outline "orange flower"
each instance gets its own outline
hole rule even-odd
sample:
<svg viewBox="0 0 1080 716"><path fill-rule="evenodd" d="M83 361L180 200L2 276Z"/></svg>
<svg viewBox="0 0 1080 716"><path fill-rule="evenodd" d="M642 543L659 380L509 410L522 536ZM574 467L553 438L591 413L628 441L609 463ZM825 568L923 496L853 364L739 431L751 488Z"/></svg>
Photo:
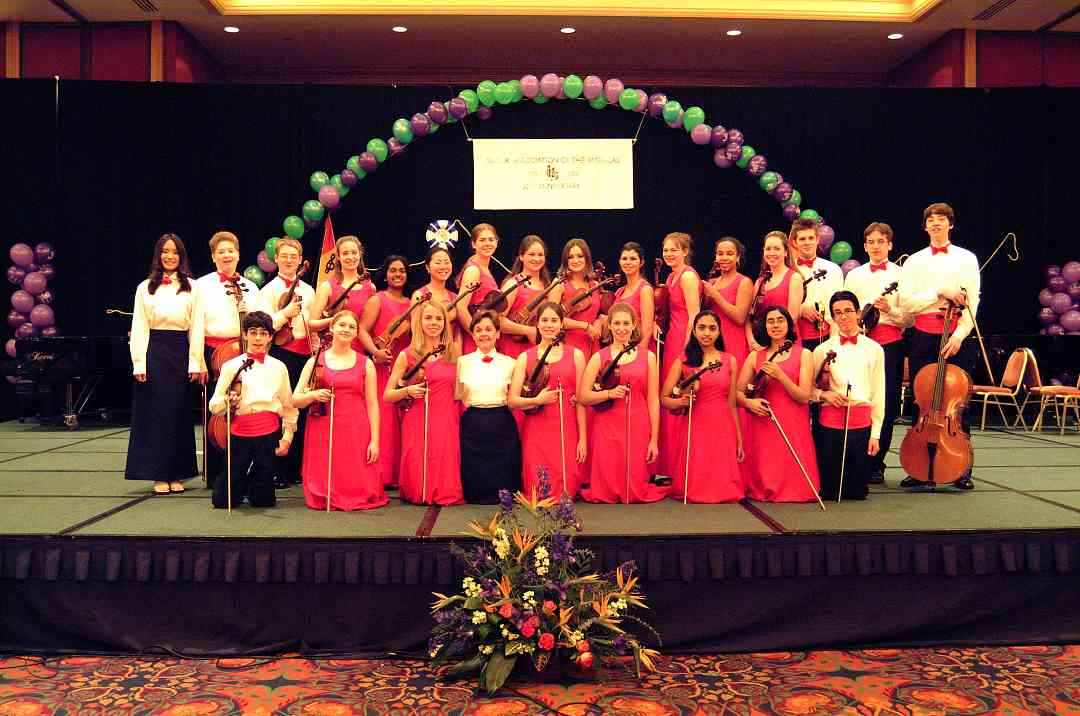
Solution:
<svg viewBox="0 0 1080 716"><path fill-rule="evenodd" d="M557 605L551 600L547 600L543 602L542 609L543 613L547 615L553 615L557 609Z"/></svg>

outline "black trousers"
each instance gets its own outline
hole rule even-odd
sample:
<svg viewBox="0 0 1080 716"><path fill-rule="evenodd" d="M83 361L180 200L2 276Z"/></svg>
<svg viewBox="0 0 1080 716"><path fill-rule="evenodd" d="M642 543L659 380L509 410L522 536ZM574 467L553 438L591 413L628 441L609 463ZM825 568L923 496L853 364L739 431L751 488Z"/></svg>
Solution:
<svg viewBox="0 0 1080 716"><path fill-rule="evenodd" d="M284 457L276 457L275 475L280 479L289 483L298 484L302 482L301 472L307 409L299 411L296 428L289 452ZM286 366L291 386L295 390L303 369L310 356L303 354L298 354L275 345L270 348L270 355L282 361Z"/></svg>
<svg viewBox="0 0 1080 716"><path fill-rule="evenodd" d="M256 437L231 437L232 477L231 475L233 508L239 506L245 498L252 507L273 507L276 503L276 499L273 478L276 461L275 451L282 433L278 430L273 433ZM223 467L215 480L212 496L212 503L215 508L225 509L228 505L227 477Z"/></svg>
<svg viewBox="0 0 1080 716"><path fill-rule="evenodd" d="M903 380L903 364L906 353L906 342L902 339L883 346L884 353L885 395L884 417L880 438L880 449L878 455L871 458L872 471L878 472L884 470L884 464L885 456L891 447L895 421L899 413L900 403L900 392Z"/></svg>
<svg viewBox="0 0 1080 716"><path fill-rule="evenodd" d="M215 479L219 472L223 469L224 453L207 439L202 446L205 453L206 473L205 477L208 486L212 488L215 483ZM208 372L205 409L204 413L209 421L210 414L209 409L209 401L213 395L216 384L216 375L213 379L209 374L212 354L214 349L206 345L204 352L205 364ZM203 464L201 460L199 466L201 471Z"/></svg>
<svg viewBox="0 0 1080 716"><path fill-rule="evenodd" d="M820 494L823 501L836 500L838 496L846 500L865 500L868 494L868 479L870 475L871 458L867 453L868 443L871 431L870 427L848 430L846 460L844 456L844 430L824 426L815 422L813 433L821 485ZM842 460L844 469L843 474L843 489L841 494L840 481Z"/></svg>

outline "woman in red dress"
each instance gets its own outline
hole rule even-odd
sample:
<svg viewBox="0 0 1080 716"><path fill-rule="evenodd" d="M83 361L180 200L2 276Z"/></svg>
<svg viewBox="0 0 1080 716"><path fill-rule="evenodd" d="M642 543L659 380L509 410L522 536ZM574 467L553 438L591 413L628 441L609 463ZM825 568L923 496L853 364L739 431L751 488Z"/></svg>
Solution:
<svg viewBox="0 0 1080 716"><path fill-rule="evenodd" d="M749 418L749 465L746 471L747 496L756 500L772 502L806 502L816 500L815 491L820 490L816 453L812 437L808 404L814 376L812 354L799 343L794 322L786 308L774 305L765 312L757 341L769 347L755 350L740 371L738 402L751 414ZM745 390L759 369L769 380L757 398L746 398ZM771 411L792 445L790 450L770 416ZM781 345L789 339L793 344L791 348L780 352ZM813 484L813 491L807 481L807 475Z"/></svg>
<svg viewBox="0 0 1080 716"><path fill-rule="evenodd" d="M475 344L471 335L471 325L473 314L489 293L498 290L498 285L490 270L490 264L500 240L494 227L487 223L480 223L473 227L471 234L471 243L474 253L466 262L458 279L458 286L463 289L475 283L479 283L479 288L472 293L466 305L457 307L456 315L461 337L461 355L475 351Z"/></svg>
<svg viewBox="0 0 1080 716"><path fill-rule="evenodd" d="M454 397L458 349L453 340L451 328L445 307L439 302L431 300L422 303L411 314L411 341L409 347L401 352L396 359L383 397L386 402L397 403L407 399L413 400L401 419L401 452L398 480L402 500L416 504L449 505L463 503L460 467L459 425L460 412ZM408 385L401 385L402 376L420 360L426 360L422 369L426 374L425 382ZM440 355L430 355L439 345L445 349Z"/></svg>
<svg viewBox="0 0 1080 716"><path fill-rule="evenodd" d="M615 292L614 301L628 303L634 311L637 318L640 333L644 340L642 347L646 350L650 350L654 344L655 316L654 289L642 274L645 259L643 247L636 242L626 242L620 250L619 267L625 278L625 284Z"/></svg>
<svg viewBox="0 0 1080 716"><path fill-rule="evenodd" d="M744 458L742 435L736 408L736 389L738 370L733 356L724 350L720 319L712 310L704 310L694 320L693 331L684 355L673 363L665 380L661 400L662 405L670 411L683 410L686 414L674 416L670 441L676 452L670 462L675 466L671 497L693 503L714 503L739 501L745 495L740 465ZM681 390L674 396L677 384L706 366L713 366L696 381L697 385ZM689 411L692 390L693 399L692 412Z"/></svg>
<svg viewBox="0 0 1080 716"><path fill-rule="evenodd" d="M597 290L592 295L575 305L571 305L571 300L597 287L590 248L584 240L576 238L567 242L562 251L560 273L569 276L566 282L554 288L550 294L551 300L562 305L566 316L563 322L565 333L565 344L581 351L587 361L598 347L598 340L604 327L604 319L600 317L601 295Z"/></svg>
<svg viewBox="0 0 1080 716"><path fill-rule="evenodd" d="M736 238L728 236L717 240L714 249L714 269L720 273L702 284L707 306L719 316L723 349L734 357L740 366L744 363L749 351L745 328L754 291L754 281L738 271L745 257L745 246Z"/></svg>
<svg viewBox="0 0 1080 716"><path fill-rule="evenodd" d="M361 317L359 338L365 350L374 363L377 382L377 395L381 396L385 390L392 366L399 353L410 343L409 322L404 320L397 330L389 345L379 348L374 341L388 330L393 322L408 311L411 300L403 295L403 290L407 280L407 259L398 255L389 255L384 262L383 271L387 281L387 288L368 299ZM384 486L396 485L400 447L400 428L398 412L393 405L379 399L380 411L380 459L378 469Z"/></svg>
<svg viewBox="0 0 1080 716"><path fill-rule="evenodd" d="M541 238L535 235L527 235L521 240L517 257L511 269L510 276L504 281L502 289L506 290L521 276L528 275L528 281L509 292L507 296L509 307L501 324L501 331L498 343L499 352L512 358L516 357L527 350L536 343L536 326L520 319L526 312L527 305L547 288L551 282L551 277L546 264L547 253L546 246Z"/></svg>
<svg viewBox="0 0 1080 716"><path fill-rule="evenodd" d="M321 385L311 386L316 357L309 359L294 390L293 403L299 409L315 403L324 404L325 411L309 411L305 433L302 472L306 506L312 509L335 509L347 511L377 508L388 502L377 465L380 455L380 414L375 372L372 361L351 348L360 324L356 314L345 308L331 318L332 344L317 359L324 373ZM330 422L333 421L333 454L331 455Z"/></svg>
<svg viewBox="0 0 1080 716"><path fill-rule="evenodd" d="M609 313L613 344L591 356L581 380L578 400L590 407L610 403L605 409L596 410L590 434L591 468L591 484L581 494L586 501L607 503L654 502L665 498L666 490L650 482L650 464L656 460L658 450L657 435L659 426L658 365L655 355L638 346L637 316L627 303L620 302L613 305ZM595 382L609 364L629 346L633 346L618 359L620 374L619 386L605 390Z"/></svg>
<svg viewBox="0 0 1080 716"><path fill-rule="evenodd" d="M447 308L456 342L460 343L460 333L457 322L457 306L455 302L459 295L449 288L448 283L453 271L453 263L448 249L436 246L427 251L424 264L429 276L429 282L414 291L412 295L413 302L426 293L430 293L432 298L443 304Z"/></svg>
<svg viewBox="0 0 1080 716"><path fill-rule="evenodd" d="M317 334L325 330L331 323L331 317L323 317L324 312L328 311L332 314L346 308L361 316L368 299L377 292L364 265L362 244L356 236L348 235L338 238L335 247L336 261L333 276L319 285L310 306L308 321L310 334ZM358 333L353 346L354 350L364 352L364 347L360 340ZM342 292L348 292L343 299Z"/></svg>
<svg viewBox="0 0 1080 716"><path fill-rule="evenodd" d="M537 486L537 469L546 468L550 479L551 493L555 497L564 492L572 498L580 492L581 470L587 454L586 409L576 398L579 380L585 367L585 358L582 351L563 342L547 352L548 381L539 393L532 397L522 397L522 386L533 371L537 363L564 329L564 314L560 304L548 301L538 308L538 327L541 338L540 343L519 356L516 360L508 401L510 407L519 410L534 409L525 414L521 430L522 458L522 483L525 495L530 495Z"/></svg>
<svg viewBox="0 0 1080 716"><path fill-rule="evenodd" d="M801 274L793 268L788 248L788 235L779 231L771 231L764 237L762 271L755 283L753 290L755 294L761 291L761 299L757 302L756 315L749 316L744 330L750 350L757 350L762 348L755 337L756 328L753 322L760 321L766 309L775 306L783 307L791 315L799 315L803 297L803 280ZM763 283L766 268L771 272L771 278Z"/></svg>

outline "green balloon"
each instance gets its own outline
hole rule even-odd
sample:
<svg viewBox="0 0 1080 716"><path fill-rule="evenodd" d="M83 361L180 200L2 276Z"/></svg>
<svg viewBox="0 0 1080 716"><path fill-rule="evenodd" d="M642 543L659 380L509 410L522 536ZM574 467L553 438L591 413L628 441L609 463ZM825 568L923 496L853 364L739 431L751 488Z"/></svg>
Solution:
<svg viewBox="0 0 1080 716"><path fill-rule="evenodd" d="M683 121L684 128L689 132L697 125L704 123L705 119L705 114L702 108L696 106L692 106L685 111Z"/></svg>
<svg viewBox="0 0 1080 716"><path fill-rule="evenodd" d="M345 185L341 178L340 174L336 174L330 177L330 184L336 188L340 197L344 197L349 193L350 189L349 187Z"/></svg>
<svg viewBox="0 0 1080 716"><path fill-rule="evenodd" d="M760 177L758 182L761 189L767 192L771 192L777 187L780 182L780 177L776 172L770 171L765 171Z"/></svg>
<svg viewBox="0 0 1080 716"><path fill-rule="evenodd" d="M477 96L480 102L485 106L490 107L494 105L496 101L495 91L497 87L496 83L491 80L484 80L478 84L476 91Z"/></svg>
<svg viewBox="0 0 1080 716"><path fill-rule="evenodd" d="M508 82L501 82L497 84L494 92L496 100L500 105L507 105L514 101L514 90L512 85Z"/></svg>
<svg viewBox="0 0 1080 716"><path fill-rule="evenodd" d="M835 263L839 265L852 258L853 252L851 245L845 241L835 241L830 250L830 259Z"/></svg>
<svg viewBox="0 0 1080 716"><path fill-rule="evenodd" d="M309 179L309 183L313 191L317 193L325 185L329 182L329 177L325 172L317 171L312 173Z"/></svg>
<svg viewBox="0 0 1080 716"><path fill-rule="evenodd" d="M755 149L747 144L742 147L742 153L740 159L736 160L736 164L739 168L746 169L749 161L756 153Z"/></svg>
<svg viewBox="0 0 1080 716"><path fill-rule="evenodd" d="M265 242L264 249L269 259L274 262L276 255L276 248L279 238L277 237L272 237Z"/></svg>
<svg viewBox="0 0 1080 716"><path fill-rule="evenodd" d="M634 89L626 88L619 94L619 105L625 110L630 111L636 108L638 101L637 91Z"/></svg>
<svg viewBox="0 0 1080 716"><path fill-rule="evenodd" d="M302 212L304 219L313 222L317 222L322 220L325 214L325 208L319 201L313 200L308 200L303 204Z"/></svg>
<svg viewBox="0 0 1080 716"><path fill-rule="evenodd" d="M573 99L580 97L583 91L583 80L575 74L572 74L565 77L563 87L565 96L568 98Z"/></svg>
<svg viewBox="0 0 1080 716"><path fill-rule="evenodd" d="M252 265L244 269L243 276L260 287L263 285L266 279L266 275L258 266Z"/></svg>
<svg viewBox="0 0 1080 716"><path fill-rule="evenodd" d="M397 140L403 144L409 144L413 139L414 135L412 130L410 120L403 118L399 118L393 123L392 130L392 134Z"/></svg>
<svg viewBox="0 0 1080 716"><path fill-rule="evenodd" d="M511 100L515 103L519 101L524 97L522 88L520 80L515 79L510 81L509 83L512 87L514 91L513 100Z"/></svg>
<svg viewBox="0 0 1080 716"><path fill-rule="evenodd" d="M433 122L431 122L429 130L429 135L432 134L436 133L439 129L441 125L437 123Z"/></svg>
<svg viewBox="0 0 1080 716"><path fill-rule="evenodd" d="M458 96L466 102L469 114L476 112L479 105L479 99L477 93L471 89L462 90L458 95Z"/></svg>
<svg viewBox="0 0 1080 716"><path fill-rule="evenodd" d="M355 173L359 180L366 176L366 172L361 167L359 163L359 155L352 155L347 161L346 168Z"/></svg>
<svg viewBox="0 0 1080 716"><path fill-rule="evenodd" d="M291 237L299 240L305 232L305 226L303 221L299 216L293 215L289 215L283 222L283 227L286 234Z"/></svg>
<svg viewBox="0 0 1080 716"><path fill-rule="evenodd" d="M539 91L533 98L533 102L537 104L544 104L550 101L550 98L544 95Z"/></svg>
<svg viewBox="0 0 1080 716"><path fill-rule="evenodd" d="M377 138L373 138L366 144L366 150L375 156L378 162L381 163L385 161L389 152L387 144L384 140Z"/></svg>
<svg viewBox="0 0 1080 716"><path fill-rule="evenodd" d="M819 213L812 209L805 209L800 212L799 219L808 219L816 221L820 224L821 220ZM850 259L850 253L848 257Z"/></svg>
<svg viewBox="0 0 1080 716"><path fill-rule="evenodd" d="M681 104L675 100L670 100L664 104L662 111L662 116L665 122L669 124L677 120L682 109Z"/></svg>
<svg viewBox="0 0 1080 716"><path fill-rule="evenodd" d="M790 198L786 201L782 202L782 206L794 205L795 206L800 206L802 198L800 192L797 190L793 190Z"/></svg>
<svg viewBox="0 0 1080 716"><path fill-rule="evenodd" d="M606 98L602 92L601 94L592 100L589 101L590 106L595 109L602 109L607 106L607 102Z"/></svg>

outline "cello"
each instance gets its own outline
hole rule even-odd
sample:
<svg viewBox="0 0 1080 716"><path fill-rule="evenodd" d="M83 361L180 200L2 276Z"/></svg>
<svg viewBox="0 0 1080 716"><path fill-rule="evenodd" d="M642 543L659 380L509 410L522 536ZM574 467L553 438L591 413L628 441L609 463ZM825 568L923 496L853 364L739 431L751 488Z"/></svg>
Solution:
<svg viewBox="0 0 1080 716"><path fill-rule="evenodd" d="M974 453L969 434L965 432L960 418L973 392L973 381L970 375L960 367L947 363L943 351L951 335L953 322L962 308L949 301L944 310L944 325L936 364L929 364L921 368L911 383L920 415L905 436L900 449L900 462L907 475L933 489L939 483L952 483L967 473L973 464Z"/></svg>
<svg viewBox="0 0 1080 716"><path fill-rule="evenodd" d="M603 365L599 372L593 385L593 391L598 392L614 389L621 383L621 371L619 363L620 359L638 346L639 342L631 341L616 354L611 361ZM592 406L596 411L605 411L614 405L613 399L608 398Z"/></svg>
<svg viewBox="0 0 1080 716"><path fill-rule="evenodd" d="M550 377L550 368L547 362L551 350L562 342L565 336L565 332L560 332L545 349L536 362L531 372L526 377L521 389L521 397L526 398L536 397L549 383ZM522 413L531 414L544 406L531 406L523 409Z"/></svg>
<svg viewBox="0 0 1080 716"><path fill-rule="evenodd" d="M287 292L280 297L278 302L277 309L281 310L294 301L296 288L300 280L310 268L310 262L305 259L298 268L294 279ZM288 319L281 328L274 333L273 340L273 345L283 346L293 341L292 320Z"/></svg>
<svg viewBox="0 0 1080 716"><path fill-rule="evenodd" d="M212 351L209 368L212 376L217 376L223 364L247 351L242 328L245 313L239 310L244 297L244 292L249 290L239 282L239 275L235 275L227 280L226 291L231 293L237 304L238 320L241 329L238 337L226 341Z"/></svg>

